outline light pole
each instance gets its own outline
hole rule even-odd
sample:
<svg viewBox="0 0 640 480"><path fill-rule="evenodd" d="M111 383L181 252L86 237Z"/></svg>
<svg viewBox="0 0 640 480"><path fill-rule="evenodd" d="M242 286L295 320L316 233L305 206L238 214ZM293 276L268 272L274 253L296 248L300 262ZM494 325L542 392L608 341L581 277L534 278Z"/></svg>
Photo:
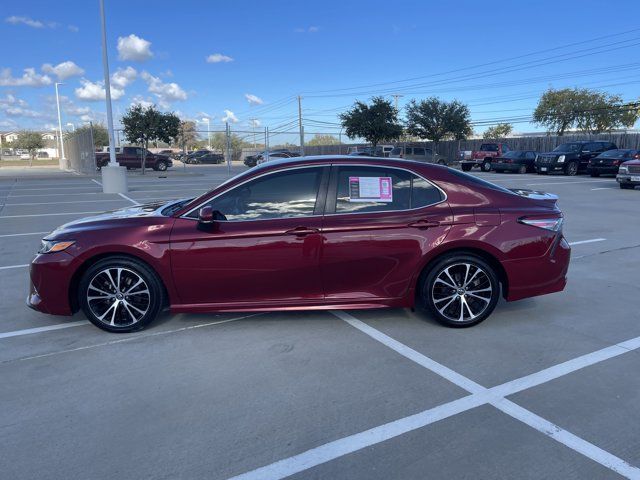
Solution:
<svg viewBox="0 0 640 480"><path fill-rule="evenodd" d="M115 143L111 99L109 69L107 48L106 23L104 9L104 0L99 0L100 7L102 34L102 53L104 80L108 135L109 139L109 151L110 163L101 169L102 177L103 193L127 193L127 185L126 168L119 166L116 160Z"/></svg>
<svg viewBox="0 0 640 480"><path fill-rule="evenodd" d="M75 125L72 123L67 123L66 126L71 126L72 130L72 132L75 132Z"/></svg>
<svg viewBox="0 0 640 480"><path fill-rule="evenodd" d="M210 129L210 119L208 118L202 118L202 122L207 124L207 132L208 146L208 150L211 150L211 146Z"/></svg>
<svg viewBox="0 0 640 480"><path fill-rule="evenodd" d="M62 133L61 114L59 97L58 86L63 84L59 82L55 82L55 87L56 99L57 109L58 123L58 127L60 146L60 150L59 152L61 155L59 159L59 169L66 169L66 161Z"/></svg>

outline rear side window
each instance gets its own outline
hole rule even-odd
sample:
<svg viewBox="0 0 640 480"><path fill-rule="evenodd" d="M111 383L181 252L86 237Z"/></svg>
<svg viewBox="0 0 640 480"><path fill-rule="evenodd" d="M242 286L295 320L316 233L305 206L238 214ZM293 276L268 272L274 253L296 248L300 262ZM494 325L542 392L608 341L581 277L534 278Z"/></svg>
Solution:
<svg viewBox="0 0 640 480"><path fill-rule="evenodd" d="M358 167L347 166L338 168L337 181L337 189L335 213L341 214L349 213L395 211L417 208L439 202L443 199L440 190L422 178L407 171L391 168L362 166Z"/></svg>
<svg viewBox="0 0 640 480"><path fill-rule="evenodd" d="M414 148L414 155L423 156L425 155L425 149L420 147L416 148Z"/></svg>

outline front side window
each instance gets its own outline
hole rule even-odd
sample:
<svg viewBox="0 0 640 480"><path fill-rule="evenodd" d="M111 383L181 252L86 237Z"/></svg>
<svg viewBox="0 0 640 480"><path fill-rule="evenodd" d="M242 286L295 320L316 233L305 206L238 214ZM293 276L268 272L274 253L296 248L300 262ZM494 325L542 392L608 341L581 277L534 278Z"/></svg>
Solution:
<svg viewBox="0 0 640 480"><path fill-rule="evenodd" d="M337 193L335 213L353 213L395 211L417 208L436 203L443 199L440 190L424 179L408 171L391 168L362 166L346 166L338 168L337 181Z"/></svg>
<svg viewBox="0 0 640 480"><path fill-rule="evenodd" d="M312 167L272 173L255 179L231 189L202 206L211 206L214 211L218 211L229 221L244 221L300 217L313 215L322 174L322 167ZM187 215L192 218L197 218L198 212L194 211Z"/></svg>
<svg viewBox="0 0 640 480"><path fill-rule="evenodd" d="M554 148L553 152L566 152L575 153L580 152L581 148L582 148L582 144L576 143L563 143L565 144L561 144L555 148Z"/></svg>

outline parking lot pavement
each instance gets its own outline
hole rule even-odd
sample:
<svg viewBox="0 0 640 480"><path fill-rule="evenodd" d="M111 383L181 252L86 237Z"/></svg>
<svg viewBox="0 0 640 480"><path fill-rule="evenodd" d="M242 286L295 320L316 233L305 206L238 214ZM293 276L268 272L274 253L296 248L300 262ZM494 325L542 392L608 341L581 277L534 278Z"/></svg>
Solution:
<svg viewBox="0 0 640 480"><path fill-rule="evenodd" d="M545 190L557 194L565 216L564 234L574 247L566 292L511 303L501 302L489 320L471 329L446 329L421 312L395 309L348 312L174 315L166 313L147 330L129 335L112 335L87 324L80 313L71 318L47 316L27 309L24 304L28 283L28 264L44 232L87 214L156 199L195 196L227 179L226 166L199 166L197 175L129 174L130 191L124 196L103 194L98 178L58 175L48 177L0 178L0 377L3 381L0 396L0 468L6 478L254 478L405 478L640 478L640 446L637 435L640 316L634 306L640 250L637 221L638 191L620 191L611 178L476 174L504 186Z"/></svg>

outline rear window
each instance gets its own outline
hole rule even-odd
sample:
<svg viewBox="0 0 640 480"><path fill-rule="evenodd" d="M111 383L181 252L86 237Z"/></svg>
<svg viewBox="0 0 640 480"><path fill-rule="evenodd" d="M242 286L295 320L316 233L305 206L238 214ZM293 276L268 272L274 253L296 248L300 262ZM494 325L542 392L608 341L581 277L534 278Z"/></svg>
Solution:
<svg viewBox="0 0 640 480"><path fill-rule="evenodd" d="M480 147L480 151L484 151L497 152L498 150L498 145L496 144L482 144Z"/></svg>
<svg viewBox="0 0 640 480"><path fill-rule="evenodd" d="M626 157L630 156L632 151L630 150L609 150L600 154L599 157L603 158L607 158Z"/></svg>
<svg viewBox="0 0 640 480"><path fill-rule="evenodd" d="M464 180L483 187L488 188L505 193L513 194L515 195L512 191L500 186L484 180L477 177L473 175L468 174L458 170L453 169L449 169L448 172L457 177Z"/></svg>

